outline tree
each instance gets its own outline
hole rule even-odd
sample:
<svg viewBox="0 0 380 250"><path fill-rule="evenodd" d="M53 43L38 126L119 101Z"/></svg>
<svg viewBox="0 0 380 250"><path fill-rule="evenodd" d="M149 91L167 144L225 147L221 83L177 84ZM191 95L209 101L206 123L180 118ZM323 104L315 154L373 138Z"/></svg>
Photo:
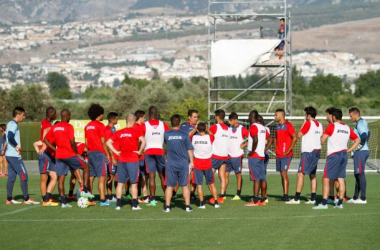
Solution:
<svg viewBox="0 0 380 250"><path fill-rule="evenodd" d="M127 84L128 85L132 85L132 81L128 74L125 74L124 77L123 81L121 83L122 85Z"/></svg>
<svg viewBox="0 0 380 250"><path fill-rule="evenodd" d="M320 75L314 76L311 80L309 84L308 91L310 93L313 95L322 95L329 96L338 95L343 93L343 86L342 79L338 77L331 74L330 74L326 76L322 74Z"/></svg>
<svg viewBox="0 0 380 250"><path fill-rule="evenodd" d="M160 80L160 76L158 70L156 68L152 68L153 74L152 80Z"/></svg>
<svg viewBox="0 0 380 250"><path fill-rule="evenodd" d="M168 81L168 83L172 84L176 89L181 89L184 85L183 81L180 79L176 77L172 78L171 77Z"/></svg>
<svg viewBox="0 0 380 250"><path fill-rule="evenodd" d="M307 86L308 87L304 78L302 77L301 72L300 70L299 72L295 66L292 69L292 90L294 94L298 94L302 95L306 94L307 90Z"/></svg>
<svg viewBox="0 0 380 250"><path fill-rule="evenodd" d="M378 71L371 71L365 74L360 75L358 79L355 82L356 87L355 94L356 97L366 96L367 98L370 97L378 98L380 95L380 70L376 70Z"/></svg>
<svg viewBox="0 0 380 250"><path fill-rule="evenodd" d="M73 95L69 89L60 89L56 91L55 91L52 96L54 97L52 98L65 100L68 99L73 99Z"/></svg>
<svg viewBox="0 0 380 250"><path fill-rule="evenodd" d="M11 110L17 106L21 106L25 108L26 112L26 118L32 121L39 120L44 112L47 106L50 105L50 100L48 95L44 89L40 85L34 84L28 85L16 85L10 90L8 94L9 98L9 109Z"/></svg>
<svg viewBox="0 0 380 250"><path fill-rule="evenodd" d="M63 89L69 89L70 88L68 82L69 82L67 78L63 75L56 72L50 72L52 73L48 73L46 81L49 86L50 92L52 94L53 94L57 91Z"/></svg>

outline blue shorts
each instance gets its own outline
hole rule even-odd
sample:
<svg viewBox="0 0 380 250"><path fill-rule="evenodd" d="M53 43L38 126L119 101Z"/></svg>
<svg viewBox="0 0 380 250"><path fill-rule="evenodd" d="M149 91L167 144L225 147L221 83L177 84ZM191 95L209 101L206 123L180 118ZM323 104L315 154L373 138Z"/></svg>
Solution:
<svg viewBox="0 0 380 250"><path fill-rule="evenodd" d="M226 172L230 172L234 171L235 174L237 174L241 173L242 169L242 162L243 158L241 157L237 157L239 158L229 158L227 162Z"/></svg>
<svg viewBox="0 0 380 250"><path fill-rule="evenodd" d="M117 166L114 166L112 161L111 160L108 164L108 174L113 175L115 175L117 170Z"/></svg>
<svg viewBox="0 0 380 250"><path fill-rule="evenodd" d="M16 176L19 175L20 180L24 180L27 181L28 179L28 174L25 167L24 163L21 157L14 157L6 156L6 159L8 163L8 179L13 182L16 181Z"/></svg>
<svg viewBox="0 0 380 250"><path fill-rule="evenodd" d="M367 160L369 156L370 151L368 150L364 150L362 151L354 151L354 157L353 155L354 161L354 174L364 174L365 172L365 165Z"/></svg>
<svg viewBox="0 0 380 250"><path fill-rule="evenodd" d="M126 183L129 178L131 184L134 184L138 182L139 174L139 162L119 162L118 164L117 171L118 183Z"/></svg>
<svg viewBox="0 0 380 250"><path fill-rule="evenodd" d="M148 175L147 169L145 164L145 160L144 159L140 159L139 162L140 174L141 176L145 176Z"/></svg>
<svg viewBox="0 0 380 250"><path fill-rule="evenodd" d="M207 178L206 179L206 184L209 185L215 183L214 176L214 172L213 174L212 168L210 168L206 170L202 170L196 169L194 167L192 174L192 184L201 185L203 185L203 177Z"/></svg>
<svg viewBox="0 0 380 250"><path fill-rule="evenodd" d="M216 170L218 170L223 164L227 164L227 161L229 160L223 160L212 158L212 168Z"/></svg>
<svg viewBox="0 0 380 250"><path fill-rule="evenodd" d="M56 171L58 176L66 176L68 172L69 168L71 170L76 170L80 169L84 166L86 165L84 159L77 156L73 156L73 157L62 159L56 159Z"/></svg>
<svg viewBox="0 0 380 250"><path fill-rule="evenodd" d="M277 172L284 171L288 171L291 163L292 157L290 156L291 157L276 158L276 170Z"/></svg>
<svg viewBox="0 0 380 250"><path fill-rule="evenodd" d="M106 176L107 174L107 159L105 154L99 151L88 152L88 163L90 171L90 177L97 177Z"/></svg>
<svg viewBox="0 0 380 250"><path fill-rule="evenodd" d="M44 152L43 155L38 154L38 161L40 174L49 174L50 171L52 171L56 172L55 163L54 165L53 159L50 153L46 152Z"/></svg>
<svg viewBox="0 0 380 250"><path fill-rule="evenodd" d="M162 155L145 155L145 164L147 168L147 172L149 173L153 173L157 172L161 174L165 172L166 161L164 156Z"/></svg>
<svg viewBox="0 0 380 250"><path fill-rule="evenodd" d="M249 169L250 173L250 177L252 181L266 181L266 169L264 164L264 160L257 158L249 158L248 161Z"/></svg>
<svg viewBox="0 0 380 250"><path fill-rule="evenodd" d="M301 154L301 158L298 171L299 173L303 173L305 175L315 175L316 173L317 168L320 155L321 152L319 150L315 150L311 152L305 152Z"/></svg>
<svg viewBox="0 0 380 250"><path fill-rule="evenodd" d="M335 180L339 178L345 178L346 176L346 169L348 158L347 153L348 152L345 151L341 152L335 153L327 157L326 164L324 172L324 178Z"/></svg>
<svg viewBox="0 0 380 250"><path fill-rule="evenodd" d="M178 182L178 185L182 187L184 186L187 186L189 183L189 178L190 172L187 168L186 170L179 170L181 171L175 170L166 170L165 181L165 185L169 187L176 187Z"/></svg>

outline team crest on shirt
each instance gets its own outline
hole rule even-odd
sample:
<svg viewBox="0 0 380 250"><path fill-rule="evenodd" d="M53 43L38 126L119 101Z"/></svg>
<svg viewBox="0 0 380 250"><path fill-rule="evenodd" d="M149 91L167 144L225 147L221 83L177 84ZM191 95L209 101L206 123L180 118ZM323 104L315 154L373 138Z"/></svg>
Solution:
<svg viewBox="0 0 380 250"><path fill-rule="evenodd" d="M159 125L153 125L152 127L155 129L157 129Z"/></svg>

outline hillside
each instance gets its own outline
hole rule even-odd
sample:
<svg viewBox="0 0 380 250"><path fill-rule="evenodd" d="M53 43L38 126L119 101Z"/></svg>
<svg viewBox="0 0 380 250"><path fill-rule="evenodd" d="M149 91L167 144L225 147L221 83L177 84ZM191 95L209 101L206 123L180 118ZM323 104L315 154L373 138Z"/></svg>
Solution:
<svg viewBox="0 0 380 250"><path fill-rule="evenodd" d="M48 0L0 0L0 23L10 24L15 22L18 23L27 21L32 22L46 21L51 22L61 22L90 19L102 18L120 13L128 11L129 7L134 4L137 0L122 0L124 1L116 0L56 0L52 1Z"/></svg>

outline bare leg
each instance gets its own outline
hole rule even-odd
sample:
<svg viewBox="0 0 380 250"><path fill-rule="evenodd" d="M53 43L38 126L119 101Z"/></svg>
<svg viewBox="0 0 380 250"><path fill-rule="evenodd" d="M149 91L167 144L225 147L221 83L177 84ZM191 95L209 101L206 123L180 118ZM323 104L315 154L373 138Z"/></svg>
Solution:
<svg viewBox="0 0 380 250"><path fill-rule="evenodd" d="M123 190L124 184L125 183L118 183L117 187L116 188L116 195L117 199L121 199L122 197Z"/></svg>
<svg viewBox="0 0 380 250"><path fill-rule="evenodd" d="M267 181L262 181L260 182L261 184L261 197L267 197Z"/></svg>
<svg viewBox="0 0 380 250"><path fill-rule="evenodd" d="M49 193L53 193L53 192L58 180L58 176L57 176L56 172L52 171L51 170L49 174L50 178L51 178L49 183L47 187L47 192Z"/></svg>
<svg viewBox="0 0 380 250"><path fill-rule="evenodd" d="M197 185L197 191L200 202L203 202L204 200L203 185Z"/></svg>
<svg viewBox="0 0 380 250"><path fill-rule="evenodd" d="M131 191L132 197L133 199L137 199L138 195L138 184L136 183L132 184L131 185Z"/></svg>
<svg viewBox="0 0 380 250"><path fill-rule="evenodd" d="M156 189L156 185L155 180L156 174L155 172L151 173L153 172L149 173L149 181L150 191L150 195L154 197L155 195ZM166 197L166 192L165 195Z"/></svg>
<svg viewBox="0 0 380 250"><path fill-rule="evenodd" d="M168 186L165 191L165 205L169 207L170 206L171 198L172 200L173 187L170 187Z"/></svg>
<svg viewBox="0 0 380 250"><path fill-rule="evenodd" d="M312 174L308 177L310 177L311 191L312 193L316 193L317 191L317 180L315 175Z"/></svg>
<svg viewBox="0 0 380 250"><path fill-rule="evenodd" d="M182 188L183 192L183 196L185 201L185 205L188 206L190 205L190 191L188 186L183 186Z"/></svg>
<svg viewBox="0 0 380 250"><path fill-rule="evenodd" d="M212 185L208 185L210 192L214 199L215 200L217 200L217 194L218 196L217 189L215 183L210 184Z"/></svg>
<svg viewBox="0 0 380 250"><path fill-rule="evenodd" d="M327 201L330 191L330 179L326 178L323 178L322 183L323 181L323 199L326 199Z"/></svg>
<svg viewBox="0 0 380 250"><path fill-rule="evenodd" d="M289 182L288 178L287 171L281 171L281 173L283 188L284 196L287 196L288 194Z"/></svg>
<svg viewBox="0 0 380 250"><path fill-rule="evenodd" d="M225 190L227 190L229 183L229 178L230 172L225 172Z"/></svg>
<svg viewBox="0 0 380 250"><path fill-rule="evenodd" d="M95 177L90 177L90 184L89 189L92 194L93 194L93 184Z"/></svg>
<svg viewBox="0 0 380 250"><path fill-rule="evenodd" d="M64 184L65 180L65 176L59 176L59 181L58 188L60 197L61 196L65 196Z"/></svg>
<svg viewBox="0 0 380 250"><path fill-rule="evenodd" d="M302 173L297 173L297 181L296 192L301 193L304 185L304 174Z"/></svg>
<svg viewBox="0 0 380 250"><path fill-rule="evenodd" d="M41 195L42 197L46 195L47 190L47 186L48 176L47 174L40 174L40 187Z"/></svg>
<svg viewBox="0 0 380 250"><path fill-rule="evenodd" d="M114 179L115 175L109 174L107 177L107 193L108 195L112 195L112 184L114 183L112 183Z"/></svg>
<svg viewBox="0 0 380 250"><path fill-rule="evenodd" d="M165 185L165 178L163 174L161 173L159 173L159 177L161 181L161 187L164 193L165 193L166 186Z"/></svg>
<svg viewBox="0 0 380 250"><path fill-rule="evenodd" d="M225 194L226 190L226 180L225 176L226 170L226 164L224 164L219 168L218 173L220 179L221 185L220 194L223 195Z"/></svg>
<svg viewBox="0 0 380 250"><path fill-rule="evenodd" d="M240 190L241 192L242 188L242 181L243 183L242 174L240 173L236 174L235 173L237 180L237 190Z"/></svg>
<svg viewBox="0 0 380 250"><path fill-rule="evenodd" d="M100 200L104 200L105 198L105 182L106 176L103 176L99 177L98 183L98 187L99 191Z"/></svg>

